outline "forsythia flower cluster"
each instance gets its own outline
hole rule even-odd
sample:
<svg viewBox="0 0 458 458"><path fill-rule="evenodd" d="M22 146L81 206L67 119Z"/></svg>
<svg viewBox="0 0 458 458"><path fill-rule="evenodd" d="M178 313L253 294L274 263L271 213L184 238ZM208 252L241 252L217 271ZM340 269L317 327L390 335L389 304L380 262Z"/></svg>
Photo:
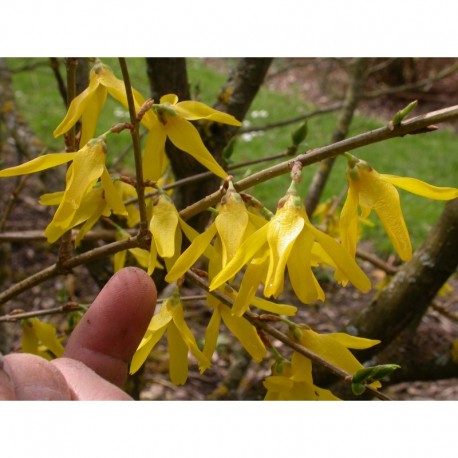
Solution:
<svg viewBox="0 0 458 458"><path fill-rule="evenodd" d="M193 355L202 373L210 367L222 323L229 329L255 361L260 362L268 351L256 329L243 315L252 307L283 316L294 316L296 306L276 303L256 296L260 286L266 298L277 298L285 289L285 272L298 299L306 304L325 300L325 295L313 271L318 265L334 269L336 281L344 285L350 282L364 293L372 287L370 281L354 259L360 232L359 224L372 210L376 212L401 259L408 260L412 253L409 237L402 213L396 186L428 198L445 200L458 197L458 189L438 188L414 179L379 174L363 161L348 155L348 195L338 224L334 222L333 236L319 230L309 220L297 189L295 178L270 219L237 192L227 174L204 145L196 128L190 121L201 120L239 126L240 122L232 116L195 101L179 101L175 94L166 94L144 114L140 122L148 129L142 163L145 180L159 181L167 167L165 146L167 138L180 150L190 155L220 178L225 178L225 188L213 222L200 235L182 219L169 195L158 188L148 200L149 230L151 234L151 249L132 248L128 251L150 275L157 267L167 269L166 281L177 282L203 256L207 258L210 289L207 302L212 311L205 335L204 345L200 348L185 318L185 309L177 286L153 318L131 364L130 373L136 372L162 337L167 335L170 379L177 384L185 383L188 376L188 354ZM102 216L118 215L131 228L139 223L139 213L135 204L124 203L137 195L133 186L111 176L106 166L108 133L95 137L98 118L108 94L128 108L125 86L106 65L97 62L91 70L88 88L72 101L64 118L54 132L55 136L64 135L81 119L80 148L77 152L47 154L20 165L0 171L0 178L37 172L67 163L65 189L40 196L40 204L58 206L45 232L49 244L56 241L66 232L78 226L77 245ZM275 362L272 375L265 380L266 399L337 399L332 393L313 384L311 360L294 351L290 361ZM321 335L304 326L300 331L300 344L328 361L351 374L363 367L348 350L369 348L379 342L338 333ZM24 326L23 349L27 351L44 353L40 341L57 357L62 351L61 345L49 327L37 320L30 320ZM146 101L139 92L132 88L137 113ZM124 266L127 252L115 254L115 271ZM125 229L115 223L118 241L130 236ZM243 270L244 273L237 291L228 284ZM232 308L212 294L216 290L232 300ZM190 241L188 248L181 253L183 235Z"/></svg>

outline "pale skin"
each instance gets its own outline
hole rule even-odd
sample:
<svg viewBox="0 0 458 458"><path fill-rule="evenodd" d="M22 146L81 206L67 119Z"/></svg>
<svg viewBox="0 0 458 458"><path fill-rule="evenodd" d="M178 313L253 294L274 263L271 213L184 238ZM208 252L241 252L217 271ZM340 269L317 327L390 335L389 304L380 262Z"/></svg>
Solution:
<svg viewBox="0 0 458 458"><path fill-rule="evenodd" d="M128 267L115 274L98 295L69 338L63 357L49 361L33 354L13 353L0 358L0 400L132 400L121 388L127 379L129 363L145 332L154 312L157 295L155 285L147 274L140 269Z"/></svg>

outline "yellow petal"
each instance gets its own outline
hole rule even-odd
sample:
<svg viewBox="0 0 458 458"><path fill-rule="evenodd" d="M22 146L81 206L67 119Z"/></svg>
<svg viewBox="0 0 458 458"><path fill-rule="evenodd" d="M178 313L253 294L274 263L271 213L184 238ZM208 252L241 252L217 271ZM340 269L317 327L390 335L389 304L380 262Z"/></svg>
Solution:
<svg viewBox="0 0 458 458"><path fill-rule="evenodd" d="M128 250L134 257L140 266L147 268L148 266L148 259L149 261L150 252L144 249L140 248L133 248Z"/></svg>
<svg viewBox="0 0 458 458"><path fill-rule="evenodd" d="M122 269L125 265L127 250L123 250L116 253L115 252L114 259L114 272L117 272Z"/></svg>
<svg viewBox="0 0 458 458"><path fill-rule="evenodd" d="M145 336L140 343L132 359L130 366L129 373L133 374L138 371L145 361L152 350L162 337L166 330L166 326L164 326L154 331L148 330Z"/></svg>
<svg viewBox="0 0 458 458"><path fill-rule="evenodd" d="M44 233L49 243L53 243L61 237L65 232L82 223L85 223L80 229L75 241L75 246L78 246L81 240L84 236L93 226L104 212L106 208L106 204L103 198L103 190L100 188L92 188L83 198L80 206L75 212L72 219L67 226L63 227L56 222L56 214L47 227ZM60 193L62 201L64 193ZM53 197L57 199L57 195Z"/></svg>
<svg viewBox="0 0 458 458"><path fill-rule="evenodd" d="M175 236L178 224L178 213L172 201L165 195L161 195L153 208L153 215L150 222L150 231L154 238L157 248L158 254L162 257L172 257L175 253Z"/></svg>
<svg viewBox="0 0 458 458"><path fill-rule="evenodd" d="M249 306L253 302L260 283L265 276L267 269L267 255L264 262L259 264L250 263L247 268L243 276L239 291L234 301L232 308L232 313L237 316L241 316L248 310Z"/></svg>
<svg viewBox="0 0 458 458"><path fill-rule="evenodd" d="M104 196L106 201L115 214L122 215L127 215L128 213L126 208L111 178L109 173L104 165L103 170L101 177L102 186L105 192Z"/></svg>
<svg viewBox="0 0 458 458"><path fill-rule="evenodd" d="M197 359L199 367L200 372L202 373L211 366L209 359L204 355L198 347L194 336L189 328L186 323L184 317L183 308L181 305L174 308L173 315L173 321L180 333L182 338L193 355Z"/></svg>
<svg viewBox="0 0 458 458"><path fill-rule="evenodd" d="M249 323L245 318L232 315L230 309L223 304L220 304L220 313L225 324L232 333L240 342L246 350L255 361L260 362L264 357L266 353L266 350L254 326Z"/></svg>
<svg viewBox="0 0 458 458"><path fill-rule="evenodd" d="M83 238L89 231L95 225L102 215L107 216L109 215L106 212L107 206L103 200L100 200L97 204L97 206L92 207L92 212L87 219L81 228L79 229L77 237L75 239L75 246L78 247L80 243ZM82 214L81 213L81 217L85 218L87 216ZM79 213L77 210L76 217L79 217Z"/></svg>
<svg viewBox="0 0 458 458"><path fill-rule="evenodd" d="M107 89L111 96L117 100L127 108L128 108L128 104L127 99L124 81L116 78L109 67L103 64L99 64L93 67L97 74L98 81ZM139 92L133 88L132 89L136 113L137 113L145 101L145 100ZM141 121L148 127L150 127L147 122L148 116Z"/></svg>
<svg viewBox="0 0 458 458"><path fill-rule="evenodd" d="M221 320L221 316L219 312L219 308L215 307L206 330L205 335L205 342L203 350L203 354L211 361L212 356L216 348L219 332Z"/></svg>
<svg viewBox="0 0 458 458"><path fill-rule="evenodd" d="M297 208L292 204L291 199L288 199L283 207L279 208L275 216L268 224L267 240L270 248L270 258L264 293L266 297L272 296L277 297L283 289L284 276L284 272L287 261L296 239L299 235L304 227L305 221L300 215Z"/></svg>
<svg viewBox="0 0 458 458"><path fill-rule="evenodd" d="M341 343L341 337L330 334L319 334L311 330L307 330L303 329L302 332L301 344L327 361L352 374L363 367L362 365L348 349L348 348ZM362 344L363 346L368 339L362 339ZM374 346L379 341L373 341Z"/></svg>
<svg viewBox="0 0 458 458"><path fill-rule="evenodd" d="M189 122L182 118L177 116L168 118L165 128L168 136L174 145L181 150L189 154L193 157L205 167L221 178L225 178L227 174L207 149L204 144L196 128Z"/></svg>
<svg viewBox="0 0 458 458"><path fill-rule="evenodd" d="M167 327L167 336L169 356L169 373L171 381L176 385L182 385L186 382L188 374L188 348L180 332L173 322Z"/></svg>
<svg viewBox="0 0 458 458"><path fill-rule="evenodd" d="M368 292L371 288L371 282L364 272L363 272L354 259L338 242L328 235L322 232L310 225L309 228L312 231L316 241L320 244L331 258L342 273L350 280L352 284L362 292Z"/></svg>
<svg viewBox="0 0 458 458"><path fill-rule="evenodd" d="M154 241L154 237L151 241L149 256L147 273L151 276L157 264L157 249L155 239Z"/></svg>
<svg viewBox="0 0 458 458"><path fill-rule="evenodd" d="M373 169L363 166L357 167L360 205L374 210L381 221L388 236L396 251L402 260L406 261L410 259L412 255L412 249L409 234L403 216L398 192L395 187L381 176Z"/></svg>
<svg viewBox="0 0 458 458"><path fill-rule="evenodd" d="M235 276L240 269L252 259L263 245L266 243L268 225L265 225L245 240L233 258L212 281L209 287L211 291L217 288L227 281Z"/></svg>
<svg viewBox="0 0 458 458"><path fill-rule="evenodd" d="M175 105L178 101L179 100L177 95L173 94L164 94L160 99L160 104L166 104Z"/></svg>
<svg viewBox="0 0 458 458"><path fill-rule="evenodd" d="M148 327L148 331L155 331L160 329L166 326L173 318L174 305L173 304L173 298L168 298L163 304L160 309L158 313L153 317Z"/></svg>
<svg viewBox="0 0 458 458"><path fill-rule="evenodd" d="M216 225L213 223L205 232L196 237L188 248L183 252L165 278L167 282L171 282L175 281L185 273L197 260L201 256L216 234Z"/></svg>
<svg viewBox="0 0 458 458"><path fill-rule="evenodd" d="M348 348L355 349L367 349L372 347L380 343L382 341L378 340L370 339L353 336L345 333L330 333L326 336L332 337L335 341Z"/></svg>
<svg viewBox="0 0 458 458"><path fill-rule="evenodd" d="M142 169L145 180L157 181L163 174L167 166L168 162L165 150L165 146L167 135L164 126L155 118L152 124L152 127L148 133L142 160Z"/></svg>
<svg viewBox="0 0 458 458"><path fill-rule="evenodd" d="M350 179L347 197L340 216L340 236L342 244L352 257L355 257L357 245L359 238L358 200L358 194L357 190Z"/></svg>
<svg viewBox="0 0 458 458"><path fill-rule="evenodd" d="M44 194L40 196L39 203L42 205L47 205L52 206L59 205L62 199L64 192L65 191L59 191L57 192Z"/></svg>
<svg viewBox="0 0 458 458"><path fill-rule="evenodd" d="M42 155L32 160L17 166L11 167L0 171L0 177L9 177L33 173L38 172L53 167L66 163L74 159L78 153L74 152L72 153L58 153Z"/></svg>
<svg viewBox="0 0 458 458"><path fill-rule="evenodd" d="M94 137L99 116L107 97L107 90L100 85L90 98L90 100L88 99L86 104L81 104L80 109L83 109L81 116L82 129L81 132L80 147L86 145L89 140Z"/></svg>
<svg viewBox="0 0 458 458"><path fill-rule="evenodd" d="M39 341L57 357L62 357L64 350L63 346L57 337L57 331L55 327L51 324L43 322L36 318L32 318L31 321L33 327L36 335Z"/></svg>
<svg viewBox="0 0 458 458"><path fill-rule="evenodd" d="M185 119L190 120L205 119L235 126L239 126L242 124L233 116L228 114L214 109L200 102L194 101L183 101L178 103L173 107L177 114Z"/></svg>
<svg viewBox="0 0 458 458"><path fill-rule="evenodd" d="M76 97L72 101L63 120L56 128L53 133L55 138L68 132L77 122L81 117L84 111L86 111L95 97L96 97L96 93L99 87L99 82L93 73L91 72L88 89L87 88ZM106 91L104 91L106 95Z"/></svg>
<svg viewBox="0 0 458 458"><path fill-rule="evenodd" d="M380 178L385 181L402 189L423 197L435 200L450 200L458 197L458 189L450 187L440 187L434 186L420 180L413 178L393 176L395 175L380 174Z"/></svg>
<svg viewBox="0 0 458 458"><path fill-rule="evenodd" d="M103 173L105 161L105 143L103 139L99 138L91 141L78 152L68 170L66 188L62 201L56 212L54 218L55 224L64 227L68 226L76 211L79 207L84 196Z"/></svg>
<svg viewBox="0 0 458 458"><path fill-rule="evenodd" d="M224 267L234 256L236 251L242 243L249 218L243 201L236 201L234 196L228 195L225 201L225 203L220 206L220 212L215 219L215 223L222 243L222 266Z"/></svg>
<svg viewBox="0 0 458 458"><path fill-rule="evenodd" d="M287 391L292 390L294 382L288 378L280 375L274 375L266 378L263 382L263 384L266 388L266 389L275 393Z"/></svg>
<svg viewBox="0 0 458 458"><path fill-rule="evenodd" d="M22 337L21 341L22 351L25 353L38 354L38 348L39 342L34 329L30 320L21 320L22 333Z"/></svg>
<svg viewBox="0 0 458 458"><path fill-rule="evenodd" d="M325 297L323 290L316 279L311 268L311 252L314 241L312 232L308 230L308 225L298 236L287 262L288 270L288 274L294 291L301 302L308 304L318 301L324 301Z"/></svg>
<svg viewBox="0 0 458 458"><path fill-rule="evenodd" d="M270 301L258 297L254 297L251 302L254 306L262 310L280 315L289 316L294 316L297 311L297 307L291 305L274 303Z"/></svg>
<svg viewBox="0 0 458 458"><path fill-rule="evenodd" d="M291 380L298 382L307 382L313 385L312 372L312 362L308 358L301 354L294 351L291 358Z"/></svg>

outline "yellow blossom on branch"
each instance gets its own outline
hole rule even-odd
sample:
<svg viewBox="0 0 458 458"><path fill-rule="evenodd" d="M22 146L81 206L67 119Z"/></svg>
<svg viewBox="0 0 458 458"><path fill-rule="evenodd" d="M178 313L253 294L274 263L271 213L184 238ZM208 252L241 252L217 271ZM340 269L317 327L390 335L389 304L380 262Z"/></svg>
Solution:
<svg viewBox="0 0 458 458"><path fill-rule="evenodd" d="M60 340L57 336L57 330L52 324L43 322L37 318L29 318L31 319L22 320L21 324L23 333L22 338L22 351L25 353L30 353L38 355L46 359L50 360L54 357L62 357L64 350L64 348Z"/></svg>
<svg viewBox="0 0 458 458"><path fill-rule="evenodd" d="M301 333L300 342L306 348L335 366L351 374L353 374L364 367L356 358L349 349L354 349L358 350L370 348L380 343L380 341L352 336L344 333L336 333L320 334L308 328L299 328ZM371 386L375 388L380 387L380 382L374 382Z"/></svg>
<svg viewBox="0 0 458 458"><path fill-rule="evenodd" d="M260 362L266 354L266 349L255 328L246 318L233 315L230 308L216 298L209 294L207 298L207 303L213 307L213 312L205 334L205 343L203 352L210 360L216 348L221 319L231 332L240 342L254 361Z"/></svg>
<svg viewBox="0 0 458 458"><path fill-rule="evenodd" d="M312 373L312 364L310 360L297 352L293 352L291 363L287 362L277 363L274 365L272 370L273 374L265 379L263 383L267 390L264 400L341 400L328 390L317 387L313 384Z"/></svg>
<svg viewBox="0 0 458 458"><path fill-rule="evenodd" d="M253 258L259 257L262 271L255 274L258 280L265 277L264 285L264 295L277 297L283 290L284 284L284 271L287 266L292 286L298 298L305 303L310 303L317 300L324 300L324 293L315 277L311 267L313 262L312 253L314 242L318 243L340 272L352 282L354 286L366 293L370 288L370 281L346 250L331 237L315 228L310 222L303 206L302 200L298 194L293 180L286 196L280 200L275 216L266 224L245 240L229 263L215 276L210 285L210 290L214 290L235 276L238 271ZM269 256L267 260L262 256Z"/></svg>
<svg viewBox="0 0 458 458"><path fill-rule="evenodd" d="M151 275L157 265L157 255L163 258L168 270L171 269L181 252L182 234L183 232L190 241L194 240L199 234L181 218L174 204L169 196L163 192L159 192L154 201L149 227L152 236L148 266L148 274Z"/></svg>
<svg viewBox="0 0 458 458"><path fill-rule="evenodd" d="M185 273L197 260L204 253L212 262L210 268L210 278L214 271L219 270L231 260L242 242L246 239L259 227L268 221L250 212L248 212L242 199L230 183L229 188L226 194L222 199L218 208L219 212L214 221L205 232L194 238L191 244L176 261L166 277L166 281L170 282L175 281ZM216 237L215 248L211 244L212 240Z"/></svg>
<svg viewBox="0 0 458 458"><path fill-rule="evenodd" d="M153 105L152 112L147 113L152 115L145 124L150 130L146 143L143 159L143 168L145 179L156 180L162 175L165 161L165 143L167 138L179 149L187 153L219 177L224 178L228 175L214 158L203 143L198 131L191 121L198 119L238 126L242 124L232 116L216 110L200 102L192 101L185 101L179 102L176 94L168 94L161 97L159 104Z"/></svg>
<svg viewBox="0 0 458 458"><path fill-rule="evenodd" d="M9 177L37 172L72 161L66 173L66 187L61 197L60 203L47 230L48 241L54 241L62 235L62 233L74 226L75 219L79 220L82 212L87 211L91 213L93 201L85 198L99 179L104 192L104 199L112 210L117 214L126 215L127 212L122 201L115 188L105 164L106 156L106 150L105 137L101 136L90 141L77 152L48 154L41 156L23 164L0 171L0 177ZM80 215L76 214L79 210Z"/></svg>
<svg viewBox="0 0 458 458"><path fill-rule="evenodd" d="M82 123L82 130L80 142L80 146L84 146L94 135L96 128L100 112L106 100L108 94L121 103L124 107L128 107L127 97L123 80L120 80L115 77L110 67L100 62L96 62L90 71L89 84L85 90L72 100L65 117L59 125L54 131L54 138L62 135L69 131L78 121L81 117ZM137 111L139 110L145 101L139 92L132 88L135 106ZM145 125L151 124L151 120L147 119L150 115L146 113L144 121Z"/></svg>
<svg viewBox="0 0 458 458"><path fill-rule="evenodd" d="M155 346L167 331L167 337L169 356L169 372L171 381L177 385L181 385L186 382L188 374L188 351L196 358L201 374L210 367L210 361L202 352L198 347L194 337L191 331L185 322L183 304L177 291L170 297L164 301L158 314L153 317L149 326L133 357L130 367L130 374L137 372Z"/></svg>
<svg viewBox="0 0 458 458"><path fill-rule="evenodd" d="M348 162L346 171L349 187L346 201L342 210L340 221L340 234L343 245L353 257L354 256L360 234L358 208L359 206L362 218L367 218L373 209L381 221L394 248L402 260L407 261L412 257L412 249L409 235L401 208L399 194L396 187L427 198L437 200L450 200L458 197L458 189L449 187L437 187L414 178L401 177L392 175L380 174L365 161L359 159L347 153Z"/></svg>

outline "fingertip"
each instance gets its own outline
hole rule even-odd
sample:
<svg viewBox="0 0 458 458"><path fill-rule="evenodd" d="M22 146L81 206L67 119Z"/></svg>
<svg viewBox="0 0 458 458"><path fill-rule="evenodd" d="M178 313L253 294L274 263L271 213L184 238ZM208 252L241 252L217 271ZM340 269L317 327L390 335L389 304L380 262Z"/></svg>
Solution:
<svg viewBox="0 0 458 458"><path fill-rule="evenodd" d="M114 275L101 291L74 331L68 342L64 356L81 361L107 380L119 386L124 382L127 375L127 367L142 338L153 315L156 304L157 292L153 281L143 270L133 267L129 267L121 270Z"/></svg>

